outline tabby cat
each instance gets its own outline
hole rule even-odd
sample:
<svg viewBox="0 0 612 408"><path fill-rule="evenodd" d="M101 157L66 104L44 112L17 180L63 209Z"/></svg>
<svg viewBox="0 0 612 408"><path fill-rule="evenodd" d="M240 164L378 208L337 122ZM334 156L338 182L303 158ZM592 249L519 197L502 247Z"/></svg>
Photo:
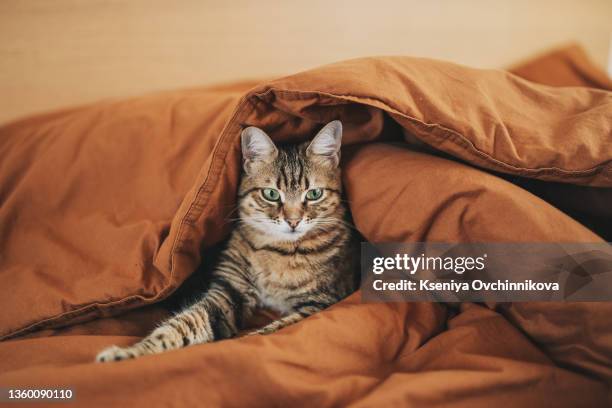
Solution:
<svg viewBox="0 0 612 408"><path fill-rule="evenodd" d="M259 305L277 310L283 317L250 334L266 334L274 332L326 308L349 294L354 288L351 261L351 231L345 218L347 213L341 197L341 180L339 164L342 126L340 121L333 121L326 125L309 144L278 146L259 128L249 127L242 131L243 172L238 195L238 221L211 277L209 287L197 301L160 325L148 337L129 347L111 346L96 356L99 362L116 361L231 337L237 334L243 323Z"/></svg>

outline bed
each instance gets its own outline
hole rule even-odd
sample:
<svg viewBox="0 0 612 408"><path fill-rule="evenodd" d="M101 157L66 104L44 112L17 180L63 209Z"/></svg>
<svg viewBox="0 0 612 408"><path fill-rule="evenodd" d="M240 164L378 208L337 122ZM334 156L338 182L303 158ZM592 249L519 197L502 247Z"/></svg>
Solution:
<svg viewBox="0 0 612 408"><path fill-rule="evenodd" d="M341 119L345 130L342 164L346 194L357 230L371 242L604 242L612 237L612 82L576 47L567 47L525 62L508 71L475 69L434 60L405 57L367 58L340 62L279 79L236 83L104 102L26 118L0 127L0 386L23 388L73 388L74 404L91 407L133 406L495 406L603 406L611 404L612 360L612 303L363 303L358 292L333 307L272 335L243 337L113 364L95 364L95 354L111 344L128 345L147 333L169 313L165 302L189 277L211 263L206 251L227 238L240 170L239 132L244 126L261 126L276 141L302 141L328 120ZM265 310L250 324L255 326L269 318Z"/></svg>

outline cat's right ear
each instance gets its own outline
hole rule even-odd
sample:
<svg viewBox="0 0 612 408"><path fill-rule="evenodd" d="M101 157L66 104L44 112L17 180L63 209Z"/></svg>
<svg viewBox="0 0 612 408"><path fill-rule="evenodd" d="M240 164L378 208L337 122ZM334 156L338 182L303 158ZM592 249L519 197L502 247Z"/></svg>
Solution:
<svg viewBox="0 0 612 408"><path fill-rule="evenodd" d="M278 153L277 149L273 142L264 131L256 127L246 127L241 134L241 144L244 170L248 173L252 171L258 164L269 163L275 159Z"/></svg>

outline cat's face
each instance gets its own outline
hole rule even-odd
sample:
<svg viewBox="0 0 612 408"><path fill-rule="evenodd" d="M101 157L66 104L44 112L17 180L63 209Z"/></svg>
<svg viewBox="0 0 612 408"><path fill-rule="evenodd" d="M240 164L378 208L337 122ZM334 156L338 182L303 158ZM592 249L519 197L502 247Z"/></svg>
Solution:
<svg viewBox="0 0 612 408"><path fill-rule="evenodd" d="M343 222L344 210L341 199L341 181L339 161L342 127L340 121L334 121L325 126L311 142L298 145L276 146L262 130L254 127L246 128L242 134L242 146L244 170L239 191L239 210L240 222L277 241L294 241L323 229L330 229Z"/></svg>

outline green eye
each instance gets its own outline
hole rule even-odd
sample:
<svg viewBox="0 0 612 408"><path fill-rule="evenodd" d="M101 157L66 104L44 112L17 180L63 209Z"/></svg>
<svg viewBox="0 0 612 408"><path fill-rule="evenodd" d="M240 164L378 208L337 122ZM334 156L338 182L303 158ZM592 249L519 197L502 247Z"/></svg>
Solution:
<svg viewBox="0 0 612 408"><path fill-rule="evenodd" d="M319 188L315 189L311 189L307 191L306 195L306 199L309 200L313 200L311 201L318 200L323 194L323 190Z"/></svg>
<svg viewBox="0 0 612 408"><path fill-rule="evenodd" d="M265 199L269 201L273 201L274 202L279 201L280 197L280 194L278 190L269 188L264 188L266 189L262 189L262 194Z"/></svg>

